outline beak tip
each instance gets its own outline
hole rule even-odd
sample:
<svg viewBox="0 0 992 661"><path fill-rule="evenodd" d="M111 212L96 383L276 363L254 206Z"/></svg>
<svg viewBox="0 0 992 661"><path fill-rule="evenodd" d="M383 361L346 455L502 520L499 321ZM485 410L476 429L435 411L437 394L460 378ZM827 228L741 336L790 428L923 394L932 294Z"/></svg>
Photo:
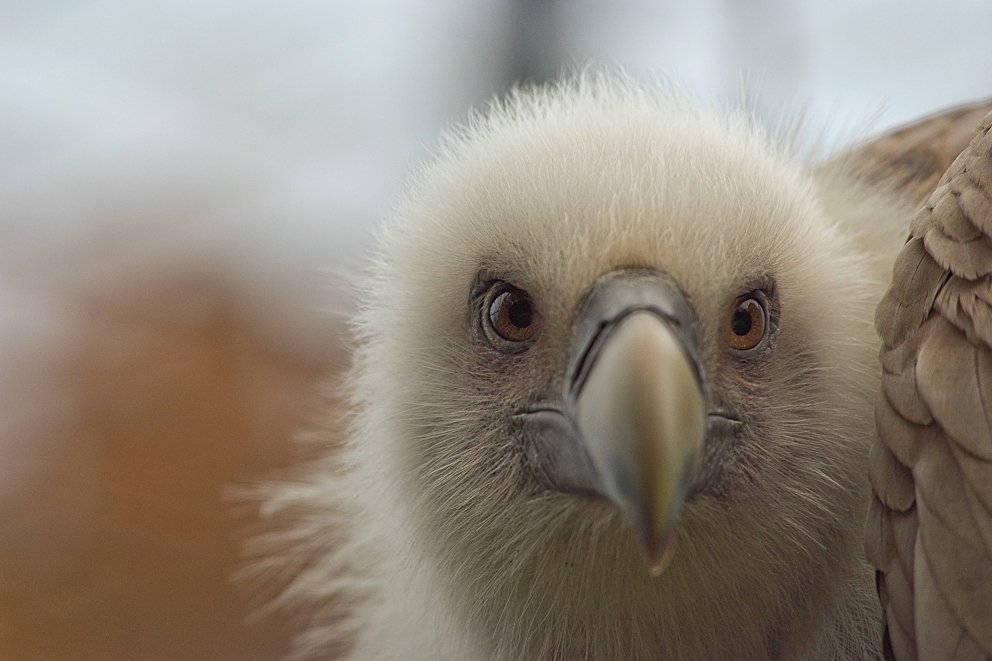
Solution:
<svg viewBox="0 0 992 661"><path fill-rule="evenodd" d="M664 573L670 564L674 554L675 544L675 536L673 532L660 539L648 540L644 546L649 574L653 577L657 577Z"/></svg>
<svg viewBox="0 0 992 661"><path fill-rule="evenodd" d="M648 517L641 528L641 537L650 573L654 577L661 575L669 567L676 545L677 525L682 515L691 479L699 457L694 453L685 463L674 494L666 505L655 510L655 514L658 518Z"/></svg>

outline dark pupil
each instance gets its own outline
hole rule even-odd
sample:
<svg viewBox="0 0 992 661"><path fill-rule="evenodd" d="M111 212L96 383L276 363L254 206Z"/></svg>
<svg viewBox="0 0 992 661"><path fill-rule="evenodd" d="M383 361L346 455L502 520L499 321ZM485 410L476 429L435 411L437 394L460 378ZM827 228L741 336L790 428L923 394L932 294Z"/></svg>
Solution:
<svg viewBox="0 0 992 661"><path fill-rule="evenodd" d="M731 321L731 326L734 333L739 336L746 336L750 331L752 327L752 317L748 310L742 308L738 308L733 313Z"/></svg>
<svg viewBox="0 0 992 661"><path fill-rule="evenodd" d="M533 314L530 302L526 299L517 299L511 303L508 309L507 316L510 322L517 328L526 328L531 325Z"/></svg>

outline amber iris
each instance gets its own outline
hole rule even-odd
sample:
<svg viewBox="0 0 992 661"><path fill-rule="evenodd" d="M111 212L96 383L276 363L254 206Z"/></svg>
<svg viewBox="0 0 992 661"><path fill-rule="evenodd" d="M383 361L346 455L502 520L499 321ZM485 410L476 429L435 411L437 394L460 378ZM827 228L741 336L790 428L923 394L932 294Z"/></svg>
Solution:
<svg viewBox="0 0 992 661"><path fill-rule="evenodd" d="M755 348L764 338L767 325L765 308L756 298L750 296L738 300L732 312L725 332L726 340L731 347L740 351L745 351Z"/></svg>
<svg viewBox="0 0 992 661"><path fill-rule="evenodd" d="M494 331L502 338L510 342L523 342L531 338L535 331L533 303L527 293L517 288L510 288L495 297L489 307L489 320Z"/></svg>

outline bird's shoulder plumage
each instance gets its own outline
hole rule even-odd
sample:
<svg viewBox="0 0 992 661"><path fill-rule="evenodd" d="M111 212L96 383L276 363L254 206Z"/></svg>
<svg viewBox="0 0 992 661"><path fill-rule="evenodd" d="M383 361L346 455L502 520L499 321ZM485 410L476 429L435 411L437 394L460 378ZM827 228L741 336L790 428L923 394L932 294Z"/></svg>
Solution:
<svg viewBox="0 0 992 661"><path fill-rule="evenodd" d="M883 378L876 411L879 438L872 447L870 470L875 493L867 527L866 546L870 560L879 571L879 593L886 612L887 655L899 661L943 659L982 660L992 657L992 396L992 124L991 113L979 125L968 148L954 161L912 223L910 237L895 262L892 284L878 308L876 322L882 341Z"/></svg>

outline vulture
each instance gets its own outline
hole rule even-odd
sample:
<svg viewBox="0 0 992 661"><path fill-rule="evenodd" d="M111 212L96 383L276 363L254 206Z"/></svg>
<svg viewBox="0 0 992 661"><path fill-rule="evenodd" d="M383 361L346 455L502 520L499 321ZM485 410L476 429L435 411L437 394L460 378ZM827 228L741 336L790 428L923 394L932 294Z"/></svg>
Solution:
<svg viewBox="0 0 992 661"><path fill-rule="evenodd" d="M354 322L354 357L339 406L309 434L316 455L298 475L267 488L262 515L286 523L255 540L261 567L288 577L274 604L294 607L306 620L292 658L442 661L833 660L882 659L883 620L874 571L864 557L864 529L871 496L868 470L876 394L883 383L873 319L914 214L915 202L849 152L819 164L805 162L744 112L714 112L669 92L607 75L585 75L549 86L515 90L445 136L377 237ZM884 595L903 590L917 576L928 543L977 550L990 529L947 532L938 507L951 490L969 488L967 506L989 508L987 427L973 432L970 420L939 417L956 403L938 394L935 405L905 366L931 364L947 383L954 379L925 349L943 337L986 344L985 353L933 353L949 365L969 365L967 388L989 379L989 331L988 316L989 218L967 224L947 204L981 204L951 180L915 229L896 269L930 286L923 298L896 285L879 315L897 326L882 352L891 411L878 414L939 448L930 454L900 440L871 454L883 481L885 567ZM954 461L969 481L937 493L933 511L912 479ZM886 618L893 645L913 632L899 615ZM958 581L964 581L973 554L960 559ZM988 165L971 177L988 187ZM988 552L975 571L989 573Z"/></svg>

